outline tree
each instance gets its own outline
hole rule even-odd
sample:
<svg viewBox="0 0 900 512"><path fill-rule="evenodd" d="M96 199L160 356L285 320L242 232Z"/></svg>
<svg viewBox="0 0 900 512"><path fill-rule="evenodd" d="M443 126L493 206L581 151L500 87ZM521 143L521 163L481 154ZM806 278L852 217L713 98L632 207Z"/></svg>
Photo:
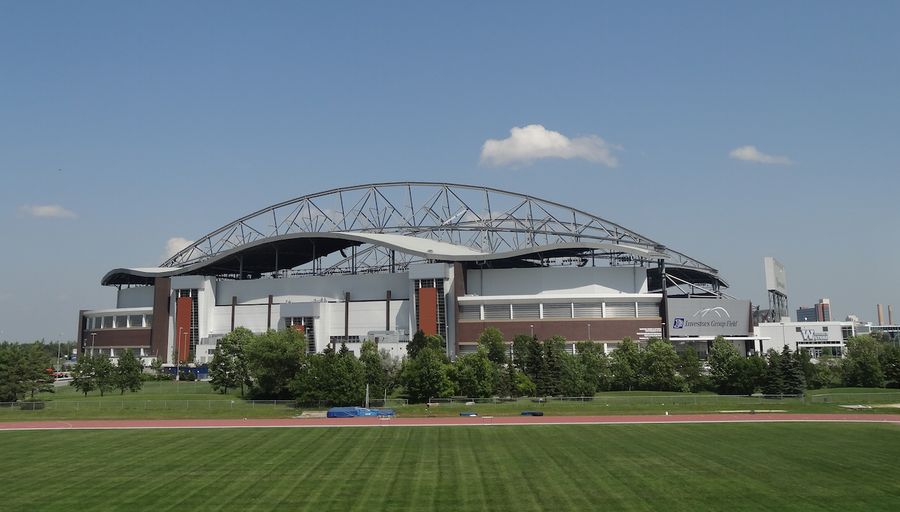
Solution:
<svg viewBox="0 0 900 512"><path fill-rule="evenodd" d="M96 384L93 357L86 355L80 355L71 373L72 377L70 385L80 392L85 396L96 388Z"/></svg>
<svg viewBox="0 0 900 512"><path fill-rule="evenodd" d="M562 370L562 355L565 350L565 338L558 336L555 336L543 341L541 345L541 354L540 365L534 380L537 387L537 393L541 396L554 396L560 394L560 381Z"/></svg>
<svg viewBox="0 0 900 512"><path fill-rule="evenodd" d="M592 395L599 391L605 391L609 390L612 384L612 375L610 369L609 359L604 352L602 345L591 342L578 342L576 346L577 357L583 367L586 379L590 385Z"/></svg>
<svg viewBox="0 0 900 512"><path fill-rule="evenodd" d="M119 389L122 395L126 391L136 392L141 389L143 383L141 377L143 369L138 359L131 350L125 350L124 354L118 358L115 374L115 387Z"/></svg>
<svg viewBox="0 0 900 512"><path fill-rule="evenodd" d="M701 370L702 369L698 354L693 348L689 346L679 354L679 359L677 369L678 373L681 378L683 389L690 392L698 392L703 390L706 386L706 380Z"/></svg>
<svg viewBox="0 0 900 512"><path fill-rule="evenodd" d="M574 397L594 396L594 383L590 381L586 373L582 359L566 352L561 352L559 356L560 370L559 391L563 396Z"/></svg>
<svg viewBox="0 0 900 512"><path fill-rule="evenodd" d="M884 373L884 377L887 382L887 386L894 387L900 387L900 346L887 344L882 347L880 358L880 364Z"/></svg>
<svg viewBox="0 0 900 512"><path fill-rule="evenodd" d="M521 371L530 377L533 381L537 379L537 375L541 366L543 357L541 344L535 337L527 335L517 335L513 341L513 364Z"/></svg>
<svg viewBox="0 0 900 512"><path fill-rule="evenodd" d="M100 355L92 358L93 364L94 380L96 388L100 391L101 397L107 392L115 388L116 380L116 368L107 355Z"/></svg>
<svg viewBox="0 0 900 512"><path fill-rule="evenodd" d="M448 376L448 366L445 362L446 355L441 350L427 346L418 351L414 358L408 358L404 361L401 373L401 381L410 399L414 402L421 402L434 397L445 397L451 395L453 391L453 385Z"/></svg>
<svg viewBox="0 0 900 512"><path fill-rule="evenodd" d="M884 383L884 374L879 357L881 345L869 335L860 335L848 339L846 343L847 349L846 358L843 365L844 382L846 386L869 387L882 387Z"/></svg>
<svg viewBox="0 0 900 512"><path fill-rule="evenodd" d="M164 377L163 362L158 358L154 358L151 363L150 367L154 373L155 378L158 380L162 380Z"/></svg>
<svg viewBox="0 0 900 512"><path fill-rule="evenodd" d="M772 349L767 351L765 358L766 362L766 366L764 370L762 379L763 383L762 385L763 393L770 395L777 395L784 394L784 387L783 374L781 370L782 365L781 360L782 354Z"/></svg>
<svg viewBox="0 0 900 512"><path fill-rule="evenodd" d="M496 365L502 365L506 363L508 347L504 340L503 334L500 330L493 327L489 327L482 331L478 339L478 344L487 350L488 359Z"/></svg>
<svg viewBox="0 0 900 512"><path fill-rule="evenodd" d="M26 358L24 349L21 345L3 342L0 346L0 401L7 402L17 401L27 390L24 373L25 363Z"/></svg>
<svg viewBox="0 0 900 512"><path fill-rule="evenodd" d="M714 341L709 356L710 372L712 381L720 394L727 394L739 392L737 384L740 361L741 357L734 345L719 335Z"/></svg>
<svg viewBox="0 0 900 512"><path fill-rule="evenodd" d="M803 372L802 363L803 351L791 353L787 345L784 345L781 357L781 370L783 385L783 390L785 394L797 395L802 394L806 387L805 377Z"/></svg>
<svg viewBox="0 0 900 512"><path fill-rule="evenodd" d="M451 373L456 389L457 394L468 397L489 397L493 395L499 381L500 376L499 367L491 360L488 347L480 345L475 353L460 356L453 365Z"/></svg>
<svg viewBox="0 0 900 512"><path fill-rule="evenodd" d="M638 386L638 372L640 368L640 353L638 345L626 336L610 356L610 367L613 379L613 388L620 390L626 390L630 391L634 389Z"/></svg>
<svg viewBox="0 0 900 512"><path fill-rule="evenodd" d="M658 391L672 391L680 389L681 385L676 373L679 362L679 358L671 342L655 338L649 341L641 358L640 382L642 389Z"/></svg>
<svg viewBox="0 0 900 512"><path fill-rule="evenodd" d="M301 366L305 353L307 345L304 333L291 328L278 331L271 330L261 335L254 336L244 348L247 365L248 374L252 382L254 396L272 399L279 399L292 396L291 384Z"/></svg>
<svg viewBox="0 0 900 512"><path fill-rule="evenodd" d="M250 381L246 349L256 336L249 330L242 327L238 327L218 341L209 370L212 388L225 394L229 388L240 387L242 397L245 387L250 385Z"/></svg>
<svg viewBox="0 0 900 512"><path fill-rule="evenodd" d="M371 340L367 340L362 343L359 359L364 368L365 376L365 383L369 385L370 390L379 394L386 393L388 380L385 369L382 364L382 357L378 350L377 345Z"/></svg>

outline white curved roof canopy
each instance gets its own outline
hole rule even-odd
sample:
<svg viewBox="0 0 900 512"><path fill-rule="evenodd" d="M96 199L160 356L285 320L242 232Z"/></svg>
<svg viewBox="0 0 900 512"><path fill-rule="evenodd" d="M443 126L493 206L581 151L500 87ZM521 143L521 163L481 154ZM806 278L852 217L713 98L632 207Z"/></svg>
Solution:
<svg viewBox="0 0 900 512"><path fill-rule="evenodd" d="M261 274L310 265L313 273L370 272L401 269L416 261L493 262L497 265L553 265L566 258L604 258L614 265L630 264L648 266L661 258L669 268L679 268L710 282L723 283L714 268L615 223L563 204L492 188L447 183L397 182L353 186L306 195L264 208L209 233L153 269L115 269L102 279L105 284L122 284L165 276L191 274L230 276Z"/></svg>

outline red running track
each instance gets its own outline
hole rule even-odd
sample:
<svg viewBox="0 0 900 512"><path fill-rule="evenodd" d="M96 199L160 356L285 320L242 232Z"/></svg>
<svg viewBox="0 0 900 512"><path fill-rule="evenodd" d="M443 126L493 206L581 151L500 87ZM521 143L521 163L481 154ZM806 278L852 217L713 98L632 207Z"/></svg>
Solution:
<svg viewBox="0 0 900 512"><path fill-rule="evenodd" d="M538 417L526 416L442 417L407 417L388 419L381 419L373 417L343 418L245 419L172 420L95 420L59 421L0 422L0 430L10 431L25 430L81 430L136 429L237 428L287 428L332 427L457 426L510 425L566 425L583 424L604 425L627 424L742 423L767 422L872 422L900 424L900 415L882 414L757 414L736 413L730 414L669 415L661 416L640 415L622 416L548 416Z"/></svg>

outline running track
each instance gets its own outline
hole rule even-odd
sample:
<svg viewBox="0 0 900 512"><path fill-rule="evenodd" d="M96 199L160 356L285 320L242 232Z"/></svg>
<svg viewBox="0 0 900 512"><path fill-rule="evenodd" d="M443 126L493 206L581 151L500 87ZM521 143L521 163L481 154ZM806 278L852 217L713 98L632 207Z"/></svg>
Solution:
<svg viewBox="0 0 900 512"><path fill-rule="evenodd" d="M597 425L644 424L727 423L782 422L868 422L900 424L900 415L881 414L743 414L658 415L602 416L545 416L541 417L519 416L477 417L409 417L386 419L367 417L340 419L318 418L272 419L146 420L98 420L62 421L0 422L0 431L43 430L106 430L131 429L264 428L356 427L435 426L531 425L571 425L578 424Z"/></svg>

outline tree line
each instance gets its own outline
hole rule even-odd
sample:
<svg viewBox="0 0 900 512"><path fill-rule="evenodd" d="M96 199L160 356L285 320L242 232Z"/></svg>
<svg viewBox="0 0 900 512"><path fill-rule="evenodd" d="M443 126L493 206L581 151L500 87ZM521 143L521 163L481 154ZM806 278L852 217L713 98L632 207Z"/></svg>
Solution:
<svg viewBox="0 0 900 512"><path fill-rule="evenodd" d="M731 342L719 337L712 344L705 363L690 346L679 350L668 340L654 339L642 344L626 338L608 355L598 343L576 342L574 352L566 349L567 341L558 335L542 341L527 335L517 335L509 345L500 331L492 327L482 331L474 351L449 360L443 338L417 332L408 344L406 357L400 361L368 340L362 344L359 358L344 345L307 355L305 336L297 330L271 331L259 335L240 327L220 340L209 368L213 387L223 392L236 388L251 398L292 399L305 404L349 405L362 403L367 385L373 398L399 394L416 403L442 397L593 396L596 392L621 390L678 391L692 392L713 391L723 394L800 394L807 389L841 386L897 386L900 381L900 349L883 339L865 335L849 339L845 358L821 357L814 363L807 351L771 350L765 355L742 356Z"/></svg>

